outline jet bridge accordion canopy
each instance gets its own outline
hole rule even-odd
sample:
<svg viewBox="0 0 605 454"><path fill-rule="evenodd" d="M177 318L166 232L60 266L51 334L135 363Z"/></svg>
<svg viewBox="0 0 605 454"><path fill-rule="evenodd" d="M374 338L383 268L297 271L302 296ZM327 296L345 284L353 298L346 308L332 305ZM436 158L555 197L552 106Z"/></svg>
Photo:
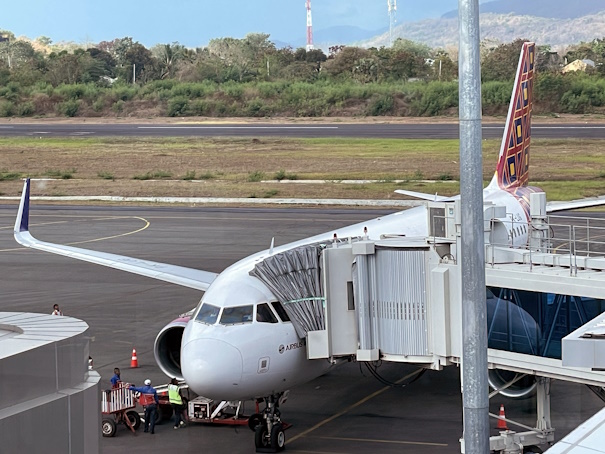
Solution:
<svg viewBox="0 0 605 454"><path fill-rule="evenodd" d="M308 331L325 330L325 313L324 309L325 299L323 290L320 280L320 254L326 245L320 244L304 246L273 255L258 263L249 274L258 278L267 286L283 305L294 326L299 337L304 339Z"/></svg>

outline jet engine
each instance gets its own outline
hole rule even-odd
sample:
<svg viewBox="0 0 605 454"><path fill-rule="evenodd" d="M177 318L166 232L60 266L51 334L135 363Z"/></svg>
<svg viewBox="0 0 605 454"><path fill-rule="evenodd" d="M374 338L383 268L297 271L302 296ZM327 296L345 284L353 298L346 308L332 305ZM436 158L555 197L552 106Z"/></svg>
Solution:
<svg viewBox="0 0 605 454"><path fill-rule="evenodd" d="M154 354L156 362L160 368L168 377L175 378L179 380L183 379L180 362L181 350L181 341L184 330L192 314L188 313L180 316L164 327L157 336L154 345Z"/></svg>
<svg viewBox="0 0 605 454"><path fill-rule="evenodd" d="M534 394L536 387L536 377L531 375L526 375L505 389L500 390L500 394L506 397L513 398L521 398L530 397ZM516 372L498 369L490 369L488 372L488 382L491 388L496 389L500 389L515 378L517 374Z"/></svg>

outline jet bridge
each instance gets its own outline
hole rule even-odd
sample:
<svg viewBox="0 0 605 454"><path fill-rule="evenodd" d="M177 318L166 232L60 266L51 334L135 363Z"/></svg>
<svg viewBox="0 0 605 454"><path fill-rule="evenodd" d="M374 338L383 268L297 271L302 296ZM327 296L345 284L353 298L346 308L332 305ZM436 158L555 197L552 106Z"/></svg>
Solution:
<svg viewBox="0 0 605 454"><path fill-rule="evenodd" d="M354 358L359 361L383 360L418 364L436 370L462 361L462 323L460 266L460 212L458 202L429 202L427 211L430 236L414 238L386 234L374 241L365 237L344 239L305 247L278 256L260 266L279 272L260 271L257 275L268 284L283 304L302 338L306 338L308 359ZM506 208L489 204L484 207L484 226L488 320L488 359L491 385L501 392L513 389L520 373L537 377L538 404L536 429L491 438L491 449L514 451L515 443L538 444L554 441L554 431L550 426L549 403L549 379L554 378L600 387L605 386L605 341L600 330L589 339L593 344L589 360L579 362L576 353L583 346L570 343L570 337L590 330L583 325L605 319L605 244L597 241L605 232L602 220L575 218L575 225L569 225L570 218L546 217L544 194L531 194L531 221L528 225L507 217ZM514 236L527 237L527 247L510 247ZM583 333L580 342L586 343L588 337ZM512 371L510 378L501 371Z"/></svg>

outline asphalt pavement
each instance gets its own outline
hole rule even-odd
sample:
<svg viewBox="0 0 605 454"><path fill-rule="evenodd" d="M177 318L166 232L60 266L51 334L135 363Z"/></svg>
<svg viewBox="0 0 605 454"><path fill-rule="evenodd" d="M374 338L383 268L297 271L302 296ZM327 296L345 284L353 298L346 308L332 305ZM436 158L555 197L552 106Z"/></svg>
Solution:
<svg viewBox="0 0 605 454"><path fill-rule="evenodd" d="M153 341L161 328L181 313L195 306L201 297L201 292L42 252L23 249L11 237L17 205L0 206L0 264L2 288L0 303L3 311L25 311L51 313L53 303L59 303L64 314L82 319L90 325L91 350L96 370L102 375L101 388L107 387L114 367L121 367L123 380L139 385L148 377L157 385L168 381L153 360ZM274 236L276 245L374 217L388 211L382 210L330 210L275 208L169 208L36 206L31 207L30 230L40 239L218 272L238 259L269 246ZM458 368L450 367L441 372L429 371L419 380L403 388L388 387L379 382L357 363L348 363L311 382L292 390L286 404L282 406L282 418L293 425L286 433L288 453L349 453L372 452L457 453L462 432L462 411ZM121 426L115 438L104 438L101 443L104 454L172 452L182 453L214 452L254 453L253 433L246 428L193 424L175 431L169 422L157 427L154 436L139 431L134 436ZM603 407L603 403L584 386L555 381L551 390L552 418L558 440ZM505 405L507 417L529 425L535 424L535 399L513 400L495 396L490 403L490 411L497 414L501 403ZM378 371L389 381L396 381L414 371L414 366L383 363ZM133 346L137 351L140 368L129 367ZM253 402L245 402L245 413L253 412ZM35 437L35 426L27 429Z"/></svg>
<svg viewBox="0 0 605 454"><path fill-rule="evenodd" d="M0 136L15 137L63 137L67 136L94 137L120 136L125 137L148 136L161 137L266 137L321 138L340 137L363 138L424 139L428 137L442 139L455 139L459 137L459 126L457 122L389 123L300 123L296 124L282 123L256 123L252 124L240 123L195 123L184 120L179 124L154 123L126 124L111 123L111 124L47 122L25 123L0 123ZM557 139L568 138L599 139L605 138L605 123L544 123L534 122L532 126L532 137ZM504 124L484 123L482 127L482 135L484 139L502 137Z"/></svg>

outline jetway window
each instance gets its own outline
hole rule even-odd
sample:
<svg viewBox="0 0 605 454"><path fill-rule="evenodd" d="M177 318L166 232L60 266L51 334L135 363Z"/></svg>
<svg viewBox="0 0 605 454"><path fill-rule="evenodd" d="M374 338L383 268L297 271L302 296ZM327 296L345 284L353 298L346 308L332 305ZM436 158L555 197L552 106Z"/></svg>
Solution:
<svg viewBox="0 0 605 454"><path fill-rule="evenodd" d="M434 208L429 208L430 230L430 236L439 237L445 237L445 208Z"/></svg>
<svg viewBox="0 0 605 454"><path fill-rule="evenodd" d="M354 311L355 309L354 294L353 282L348 280L347 285L347 294L348 306L348 310Z"/></svg>
<svg viewBox="0 0 605 454"><path fill-rule="evenodd" d="M207 324L211 325L215 324L221 308L205 303L204 303L201 308L196 317L195 320Z"/></svg>
<svg viewBox="0 0 605 454"><path fill-rule="evenodd" d="M283 322L289 322L290 320L284 308L280 302L276 301L275 301L271 303L271 304L280 318Z"/></svg>
<svg viewBox="0 0 605 454"><path fill-rule="evenodd" d="M253 316L253 305L248 305L246 306L230 307L224 308L220 320L220 324L224 325L228 325L244 323L251 323Z"/></svg>
<svg viewBox="0 0 605 454"><path fill-rule="evenodd" d="M257 305L256 320L257 322L266 323L278 323L278 320L269 307L266 303Z"/></svg>
<svg viewBox="0 0 605 454"><path fill-rule="evenodd" d="M561 339L605 311L605 300L594 298L491 287L487 289L488 344L490 348L559 359L561 358Z"/></svg>

